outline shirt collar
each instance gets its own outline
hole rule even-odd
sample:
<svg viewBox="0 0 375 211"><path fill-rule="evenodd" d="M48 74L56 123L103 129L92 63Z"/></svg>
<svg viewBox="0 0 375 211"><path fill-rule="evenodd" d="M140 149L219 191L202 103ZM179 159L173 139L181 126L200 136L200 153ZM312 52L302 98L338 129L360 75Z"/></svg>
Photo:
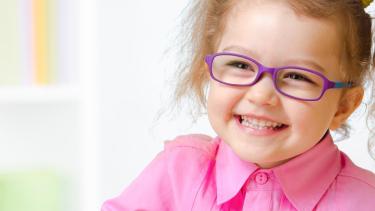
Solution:
<svg viewBox="0 0 375 211"><path fill-rule="evenodd" d="M330 134L328 131L324 138L314 147L284 164L273 169L274 172L285 194L291 203L299 210L312 210L316 205L332 183L341 169L341 159L340 152L337 147L333 142Z"/></svg>
<svg viewBox="0 0 375 211"><path fill-rule="evenodd" d="M249 176L259 168L255 164L241 160L224 141L219 140L219 146L216 158L216 173L217 195L217 204L221 204L233 198L240 190L247 180Z"/></svg>
<svg viewBox="0 0 375 211"><path fill-rule="evenodd" d="M339 172L341 168L340 152L332 140L331 136L328 131L321 141L312 148L284 164L272 169L286 196L293 205L299 210L312 210L326 191ZM255 172L259 168L254 164L241 160L232 150L229 146L220 140L216 161L217 203L221 204L233 198L241 189L251 174Z"/></svg>

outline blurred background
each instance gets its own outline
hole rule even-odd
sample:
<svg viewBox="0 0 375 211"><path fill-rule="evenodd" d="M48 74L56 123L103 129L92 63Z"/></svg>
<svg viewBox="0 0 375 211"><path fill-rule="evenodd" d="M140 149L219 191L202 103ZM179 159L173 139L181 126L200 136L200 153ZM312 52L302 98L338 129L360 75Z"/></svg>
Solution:
<svg viewBox="0 0 375 211"><path fill-rule="evenodd" d="M177 53L180 46L176 38L180 28L181 14L189 0L167 1L141 0L137 1L117 0L0 0L0 211L86 211L99 210L104 200L118 195L140 172L163 147L163 142L180 134L195 133L204 133L215 136L204 116L193 124L189 115L181 113L173 119L166 113L158 118L160 112L168 109L173 83L173 73L179 58ZM350 121L354 127L350 139L338 143L339 147L349 155L357 165L375 171L375 163L367 153L367 138L368 134L365 123L365 108L363 104Z"/></svg>

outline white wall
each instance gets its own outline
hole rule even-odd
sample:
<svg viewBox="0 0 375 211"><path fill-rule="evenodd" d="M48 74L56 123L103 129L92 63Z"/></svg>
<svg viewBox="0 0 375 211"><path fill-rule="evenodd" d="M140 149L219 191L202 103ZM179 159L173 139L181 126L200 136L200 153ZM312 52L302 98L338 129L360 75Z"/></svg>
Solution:
<svg viewBox="0 0 375 211"><path fill-rule="evenodd" d="M170 77L171 69L176 58L165 53L166 48L173 47L172 36L176 31L180 12L186 4L187 0L161 1L142 0L138 1L110 0L100 0L98 5L99 51L98 83L100 92L98 106L100 110L99 116L100 150L100 198L103 200L119 194L138 174L163 147L163 141L184 133L195 132L213 134L206 119L202 119L197 125L191 126L189 117L183 116L170 123L166 117L158 122L153 121L157 113L165 104L165 99L169 98L166 93L170 88L167 81ZM366 151L366 141L367 133L364 127L364 115L358 114L359 118L354 119L356 125L352 138L339 144L342 149L350 155L357 164L375 171L375 162L371 160Z"/></svg>
<svg viewBox="0 0 375 211"><path fill-rule="evenodd" d="M100 149L101 157L102 195L103 199L117 195L144 167L162 148L164 140L173 137L182 132L189 132L182 129L187 126L186 122L180 122L176 124L160 123L155 123L154 119L157 112L163 105L162 100L163 96L162 91L169 88L164 85L168 66L174 58L167 57L165 52L173 38L172 34L177 24L176 20L186 1L152 1L148 0L138 1L108 0L99 2L98 8L99 20L99 75L98 80L100 93L99 98L100 118L99 123L101 144Z"/></svg>

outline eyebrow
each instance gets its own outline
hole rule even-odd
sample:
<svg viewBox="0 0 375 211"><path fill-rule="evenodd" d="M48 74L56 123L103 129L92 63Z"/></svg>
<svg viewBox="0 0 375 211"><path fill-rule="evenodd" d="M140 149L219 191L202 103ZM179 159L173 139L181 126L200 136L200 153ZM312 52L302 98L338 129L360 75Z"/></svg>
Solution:
<svg viewBox="0 0 375 211"><path fill-rule="evenodd" d="M301 58L294 58L296 59L287 60L286 64L287 63L291 65L283 65L286 66L297 66L301 65L303 67L321 72L322 73L326 73L325 68L324 68L319 64L316 62L312 60ZM240 46L232 45L223 49L223 51L232 51L240 53L245 53L243 54L248 55L251 57L259 58L258 54L254 51L242 47Z"/></svg>
<svg viewBox="0 0 375 211"><path fill-rule="evenodd" d="M239 46L231 45L233 46L229 46L223 49L225 51L233 51L243 53L247 55L250 55L252 57L259 58L258 54L255 52L249 49L244 48L240 46Z"/></svg>
<svg viewBox="0 0 375 211"><path fill-rule="evenodd" d="M316 62L312 60L306 59L300 58L302 59L296 59L288 60L288 63L290 63L296 66L303 65L303 66L307 65L309 67L307 67L309 70L311 66L311 69L318 71L322 73L326 73L325 68L324 68L319 64Z"/></svg>

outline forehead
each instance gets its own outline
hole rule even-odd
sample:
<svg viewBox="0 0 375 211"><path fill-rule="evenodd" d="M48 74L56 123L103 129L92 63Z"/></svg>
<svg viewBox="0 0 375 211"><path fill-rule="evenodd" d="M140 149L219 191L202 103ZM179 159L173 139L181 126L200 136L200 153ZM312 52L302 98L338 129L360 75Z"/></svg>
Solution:
<svg viewBox="0 0 375 211"><path fill-rule="evenodd" d="M334 69L338 69L341 63L341 40L339 34L339 28L333 19L324 18L315 18L296 13L285 1L240 1L229 11L224 24L224 30L218 48L219 51L232 46L237 46L248 50L252 55L248 55L262 61L265 64L270 66L281 65L289 61L307 60L311 60L330 70Z"/></svg>

